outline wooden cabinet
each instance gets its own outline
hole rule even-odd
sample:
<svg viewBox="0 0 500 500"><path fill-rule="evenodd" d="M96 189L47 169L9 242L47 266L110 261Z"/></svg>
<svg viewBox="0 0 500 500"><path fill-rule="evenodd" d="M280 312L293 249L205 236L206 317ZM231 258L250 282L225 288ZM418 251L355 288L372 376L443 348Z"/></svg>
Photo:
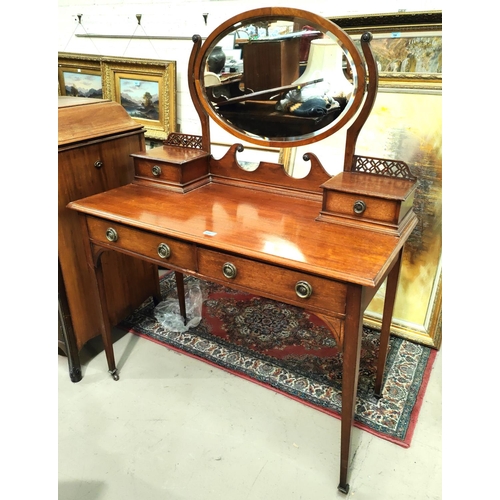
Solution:
<svg viewBox="0 0 500 500"><path fill-rule="evenodd" d="M59 337L58 346L68 357L70 379L77 383L82 377L78 353L85 343L101 333L97 283L88 268L85 251L85 243L78 214L66 207L69 202L130 183L134 177L134 166L131 154L145 149L144 128L130 117L122 106L113 101L59 96L58 110L58 253L60 274L59 285ZM159 296L158 271L155 265L116 252L106 252L101 256L107 298L108 320L111 325L116 325L151 295Z"/></svg>
<svg viewBox="0 0 500 500"><path fill-rule="evenodd" d="M296 38L274 41L260 41L250 42L243 45L242 54L244 65L244 80L246 89L255 92L288 85L295 81L299 76L299 48L300 40Z"/></svg>

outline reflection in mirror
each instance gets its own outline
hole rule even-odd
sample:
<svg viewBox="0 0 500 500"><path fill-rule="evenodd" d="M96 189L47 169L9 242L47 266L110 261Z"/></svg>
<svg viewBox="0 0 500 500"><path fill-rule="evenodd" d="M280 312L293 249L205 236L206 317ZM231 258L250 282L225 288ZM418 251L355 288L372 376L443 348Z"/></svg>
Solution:
<svg viewBox="0 0 500 500"><path fill-rule="evenodd" d="M340 117L352 102L355 79L346 69L353 67L349 54L344 52L333 34L322 31L306 19L295 18L291 20L255 20L247 24L240 23L214 40L205 52L204 92L210 106L217 117L244 134L270 140L284 141L311 136L328 127ZM223 67L215 68L214 60L224 61Z"/></svg>
<svg viewBox="0 0 500 500"><path fill-rule="evenodd" d="M272 148L268 148L256 147L249 144L237 150L235 158L237 164L242 170L251 171L256 170L261 162L266 162L276 164L281 164L286 170L289 166L290 160L283 150ZM215 160L219 160L227 153L233 143L223 143L213 142L211 145L211 152Z"/></svg>

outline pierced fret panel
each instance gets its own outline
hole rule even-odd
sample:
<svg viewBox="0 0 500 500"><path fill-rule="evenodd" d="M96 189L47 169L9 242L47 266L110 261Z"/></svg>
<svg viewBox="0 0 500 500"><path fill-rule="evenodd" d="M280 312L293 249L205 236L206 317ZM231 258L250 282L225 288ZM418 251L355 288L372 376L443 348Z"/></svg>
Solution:
<svg viewBox="0 0 500 500"><path fill-rule="evenodd" d="M355 155L353 159L353 171L358 172L362 172L406 179L412 180L416 180L416 177L412 175L408 166L405 162L396 160L359 156Z"/></svg>
<svg viewBox="0 0 500 500"><path fill-rule="evenodd" d="M165 141L163 141L163 144L169 146L175 146L189 148L198 149L202 149L202 136L185 134L172 132L170 133Z"/></svg>

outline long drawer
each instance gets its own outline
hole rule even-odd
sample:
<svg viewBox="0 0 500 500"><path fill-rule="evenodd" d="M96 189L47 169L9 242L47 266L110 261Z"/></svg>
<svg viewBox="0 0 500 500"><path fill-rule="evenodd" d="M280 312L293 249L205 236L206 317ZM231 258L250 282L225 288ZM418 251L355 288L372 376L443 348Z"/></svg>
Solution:
<svg viewBox="0 0 500 500"><path fill-rule="evenodd" d="M330 314L335 313L341 316L345 316L346 297L347 289L346 284L305 273L282 268L274 265L264 263L203 248L198 248L198 269L200 274L223 283L250 291L305 308L314 311L324 311Z"/></svg>
<svg viewBox="0 0 500 500"><path fill-rule="evenodd" d="M94 243L124 251L129 254L164 263L165 267L171 267L195 273L208 280L212 280L277 300L283 301L309 310L344 316L345 312L347 288L346 284L306 273L285 268L201 247L196 248L194 244L152 233L94 217L86 217L90 238Z"/></svg>
<svg viewBox="0 0 500 500"><path fill-rule="evenodd" d="M132 255L155 260L160 264L164 263L165 267L175 267L192 271L196 270L196 250L194 244L161 235L148 232L117 223L87 216L87 224L91 241L98 243L102 243L117 250L121 249Z"/></svg>

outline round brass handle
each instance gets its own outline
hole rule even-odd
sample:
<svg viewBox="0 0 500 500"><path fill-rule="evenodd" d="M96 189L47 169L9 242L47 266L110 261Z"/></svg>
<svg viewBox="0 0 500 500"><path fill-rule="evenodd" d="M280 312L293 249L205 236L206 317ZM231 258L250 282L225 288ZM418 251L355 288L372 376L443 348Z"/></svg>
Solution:
<svg viewBox="0 0 500 500"><path fill-rule="evenodd" d="M152 174L157 177L160 176L161 172L161 167L160 167L157 165L156 165L152 167Z"/></svg>
<svg viewBox="0 0 500 500"><path fill-rule="evenodd" d="M160 258L169 258L171 253L170 247L168 245L164 243L160 243L157 248L157 252Z"/></svg>
<svg viewBox="0 0 500 500"><path fill-rule="evenodd" d="M98 169L102 168L103 164L104 163L100 160L98 160L94 162L94 167Z"/></svg>
<svg viewBox="0 0 500 500"><path fill-rule="evenodd" d="M298 281L295 286L295 291L298 297L304 299L311 297L313 290L311 285L306 281Z"/></svg>
<svg viewBox="0 0 500 500"><path fill-rule="evenodd" d="M224 276L229 279L233 279L235 278L237 274L237 270L235 265L231 263L228 262L223 265L222 270Z"/></svg>
<svg viewBox="0 0 500 500"><path fill-rule="evenodd" d="M354 213L358 214L362 214L366 209L366 205L364 201L360 200L357 200L354 204L353 209Z"/></svg>
<svg viewBox="0 0 500 500"><path fill-rule="evenodd" d="M110 227L106 231L106 238L111 242L116 242L118 239L118 234L116 230Z"/></svg>

